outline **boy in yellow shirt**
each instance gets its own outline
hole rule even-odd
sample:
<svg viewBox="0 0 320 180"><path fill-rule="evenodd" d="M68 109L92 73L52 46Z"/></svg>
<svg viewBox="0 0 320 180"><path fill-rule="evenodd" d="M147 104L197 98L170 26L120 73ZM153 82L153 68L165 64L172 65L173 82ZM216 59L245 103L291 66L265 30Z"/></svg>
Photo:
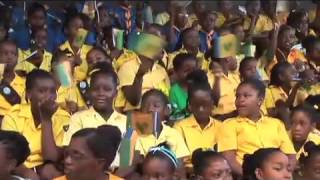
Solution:
<svg viewBox="0 0 320 180"><path fill-rule="evenodd" d="M17 59L18 55L17 48L15 43L11 41L2 41L0 44L0 58L1 70L0 97L0 119L2 120L3 116L10 110L13 105L18 104L22 101L23 101L23 95L25 87L25 78L22 77L15 73L14 69L17 63Z"/></svg>
<svg viewBox="0 0 320 180"><path fill-rule="evenodd" d="M20 50L19 52L18 63L16 67L16 70L26 71L24 72L28 73L32 71L32 70L36 68L38 69L42 69L49 72L51 69L51 64L52 54L45 49L45 48L47 44L48 34L46 29L36 29L31 36L33 36L33 38L30 43L31 43L31 48L27 50Z"/></svg>
<svg viewBox="0 0 320 180"><path fill-rule="evenodd" d="M213 109L213 114L217 119L222 120L227 118L233 115L236 108L234 104L235 98L235 91L237 87L240 82L240 78L239 74L234 72L237 68L237 62L236 57L230 56L223 58L217 58L216 57L217 61L211 63L210 71L207 74L210 87L211 86L213 94L215 106Z"/></svg>
<svg viewBox="0 0 320 180"><path fill-rule="evenodd" d="M317 145L319 145L320 143L320 135L314 132L314 131L316 127L316 122L317 118L316 116L317 112L312 107L301 105L293 109L291 115L291 121L290 136L294 146L297 153L296 157L298 161L301 155L301 154L305 153L304 150L304 145L309 141L311 141Z"/></svg>
<svg viewBox="0 0 320 180"><path fill-rule="evenodd" d="M165 142L169 145L170 149L174 152L177 158L181 158L186 157L191 155L187 147L183 138L176 129L174 129L169 126L165 124L166 119L169 115L169 111L168 106L169 102L167 97L161 91L154 89L148 91L143 95L141 105L141 111L145 113L152 113L159 112L159 120L161 121L161 125L158 138L154 134L146 135L140 135L136 142L135 150L139 151L141 155L146 155L149 151L149 149L158 145Z"/></svg>
<svg viewBox="0 0 320 180"><path fill-rule="evenodd" d="M192 86L191 86L188 92L189 102L189 109L192 114L191 116L176 123L174 128L178 130L183 137L191 154L197 149L200 148L210 149L214 149L217 142L217 133L220 126L221 122L210 117L213 106L213 98L211 93L211 89L209 85L205 83L203 84L198 84L196 83Z"/></svg>
<svg viewBox="0 0 320 180"><path fill-rule="evenodd" d="M85 35L83 27L84 27L84 23L82 19L80 14L77 14L69 18L69 21L65 24L67 24L66 28L68 40L59 47L59 49L63 51L66 50L70 51L75 57L77 60L77 65L78 65L75 69L74 76L75 80L80 81L86 79L88 69L88 65L86 59L87 54L90 50L92 47L89 45L84 44L85 37L80 37Z"/></svg>
<svg viewBox="0 0 320 180"><path fill-rule="evenodd" d="M198 67L206 71L208 71L209 67L209 62L205 57L204 53L202 53L199 49L200 45L200 41L199 32L193 28L188 28L183 31L182 36L183 44L183 48L170 54L169 55L168 61L169 62L165 63L168 70L172 70L173 66L173 60L177 54L184 53L188 53L192 54L197 57L198 61Z"/></svg>
<svg viewBox="0 0 320 180"><path fill-rule="evenodd" d="M68 113L60 109L55 101L56 99L56 87L54 79L48 72L41 70L34 70L29 73L26 79L26 97L29 103L27 104L20 104L13 107L4 118L1 128L3 130L9 130L18 132L25 136L29 143L31 154L22 166L17 169L17 174L21 173L23 177L35 177L35 169L41 177L41 170L45 167L53 164L44 162L57 162L60 158L60 154L57 147L62 145L63 134L68 126L70 117ZM60 174L56 169L53 174L58 175Z"/></svg>
<svg viewBox="0 0 320 180"><path fill-rule="evenodd" d="M261 6L260 0L247 0L246 5L246 9L247 15L244 20L244 28L247 32L247 34L252 36L255 37L261 37L266 38L268 37L268 33L273 29L273 23L271 19L267 16L260 14Z"/></svg>
<svg viewBox="0 0 320 180"><path fill-rule="evenodd" d="M263 102L265 94L265 87L262 81L253 79L244 81L238 86L236 94L236 99L235 103L237 108L238 117L229 119L223 122L223 123L218 134L218 151L222 153L229 162L234 173L238 175L242 175L242 169L241 165L243 161L243 156L246 154L251 154L261 148L280 148L284 153L288 155L293 164L295 163L295 151L292 143L287 133L283 123L279 120L265 116L261 113L260 108Z"/></svg>

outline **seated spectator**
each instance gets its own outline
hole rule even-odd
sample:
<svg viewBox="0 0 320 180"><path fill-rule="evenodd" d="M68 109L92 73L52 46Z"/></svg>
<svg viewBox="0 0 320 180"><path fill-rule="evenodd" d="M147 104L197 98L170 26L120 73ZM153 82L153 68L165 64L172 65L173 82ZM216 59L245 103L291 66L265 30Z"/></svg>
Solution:
<svg viewBox="0 0 320 180"><path fill-rule="evenodd" d="M65 176L59 177L53 180L65 180L94 179L98 179L105 180L103 179L114 180L124 180L108 171L111 164L115 158L119 145L121 141L121 132L117 127L108 125L104 125L97 128L87 128L80 130L73 134L69 145L66 150L66 154L64 158L64 168Z"/></svg>
<svg viewBox="0 0 320 180"><path fill-rule="evenodd" d="M0 130L0 168L0 178L4 180L10 179L15 180L25 180L24 178L13 175L15 168L19 166L24 163L24 162L30 154L30 151L28 142L25 137L20 134L16 132L10 131L6 131L2 130L1 132Z"/></svg>

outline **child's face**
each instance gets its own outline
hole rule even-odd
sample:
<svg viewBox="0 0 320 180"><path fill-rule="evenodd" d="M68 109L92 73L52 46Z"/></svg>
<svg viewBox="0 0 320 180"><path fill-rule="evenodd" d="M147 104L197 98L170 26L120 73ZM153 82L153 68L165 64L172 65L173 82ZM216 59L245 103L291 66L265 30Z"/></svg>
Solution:
<svg viewBox="0 0 320 180"><path fill-rule="evenodd" d="M33 12L33 13L29 18L29 22L32 27L36 27L40 28L44 27L44 26L46 22L46 17L43 11L39 10L35 12Z"/></svg>
<svg viewBox="0 0 320 180"><path fill-rule="evenodd" d="M244 84L240 86L239 86L236 93L236 97L235 104L238 112L241 117L246 117L250 116L253 112L258 112L263 101L263 98L258 96L258 91L248 84Z"/></svg>
<svg viewBox="0 0 320 180"><path fill-rule="evenodd" d="M210 14L207 15L203 21L203 22L202 26L205 31L209 32L214 30L215 25L217 17L215 14L210 13Z"/></svg>
<svg viewBox="0 0 320 180"><path fill-rule="evenodd" d="M255 15L258 15L260 11L261 5L259 0L254 0L256 1L249 2L249 3L246 8L247 10L248 15L253 15L251 16Z"/></svg>
<svg viewBox="0 0 320 180"><path fill-rule="evenodd" d="M202 178L202 180L232 180L232 172L230 167L226 160L225 160L221 158L219 159L215 159L211 160L211 161L207 168L205 168L201 176Z"/></svg>
<svg viewBox="0 0 320 180"><path fill-rule="evenodd" d="M300 111L296 111L292 116L291 121L291 131L292 137L295 142L304 142L307 138L309 134L315 126L315 124L313 124L309 116L304 112Z"/></svg>
<svg viewBox="0 0 320 180"><path fill-rule="evenodd" d="M320 154L315 154L309 161L303 169L303 175L304 179L309 180L319 180L320 178Z"/></svg>
<svg viewBox="0 0 320 180"><path fill-rule="evenodd" d="M6 64L6 68L13 69L17 63L18 56L17 47L13 44L9 43L5 43L0 46L0 63Z"/></svg>
<svg viewBox="0 0 320 180"><path fill-rule="evenodd" d="M233 71L237 70L237 59L234 57L230 57L226 58L226 60L228 65L228 69L231 71Z"/></svg>
<svg viewBox="0 0 320 180"><path fill-rule="evenodd" d="M43 49L46 47L47 43L47 32L44 30L39 30L35 35L35 41L38 48Z"/></svg>
<svg viewBox="0 0 320 180"><path fill-rule="evenodd" d="M153 159L149 159L143 166L143 180L172 180L173 178L173 172L171 168L170 170L170 165L166 160L157 158L151 158Z"/></svg>
<svg viewBox="0 0 320 180"><path fill-rule="evenodd" d="M0 143L0 177L4 177L10 175L12 171L16 168L16 163L15 159L11 157L9 159L7 149L7 145Z"/></svg>
<svg viewBox="0 0 320 180"><path fill-rule="evenodd" d="M199 47L200 43L200 39L199 34L197 31L193 30L192 30L188 32L184 38L183 41L184 46L189 47Z"/></svg>
<svg viewBox="0 0 320 180"><path fill-rule="evenodd" d="M176 19L175 23L180 27L185 27L188 21L188 15L186 9L177 9L176 14L175 21Z"/></svg>
<svg viewBox="0 0 320 180"><path fill-rule="evenodd" d="M106 62L112 64L111 59L107 58L102 52L98 50L92 49L92 51L91 49L87 55L87 60L89 68L89 70L92 70L93 66L98 63L101 62Z"/></svg>
<svg viewBox="0 0 320 180"><path fill-rule="evenodd" d="M206 91L198 90L199 91L195 91L192 95L192 97L190 97L189 108L191 112L195 117L197 121L202 122L207 122L207 121L209 118L210 117L213 106L213 101L211 97L211 93Z"/></svg>
<svg viewBox="0 0 320 180"><path fill-rule="evenodd" d="M144 102L141 102L141 111L147 113L151 113L158 112L161 119L162 120L163 120L169 115L169 111L167 106L160 97L155 95L152 95L147 98L146 98Z"/></svg>
<svg viewBox="0 0 320 180"><path fill-rule="evenodd" d="M291 180L292 178L292 173L290 170L289 160L287 156L281 152L274 152L268 159L264 160L267 161L263 163L263 167L261 169L257 169L255 173L256 173L257 179L266 180Z"/></svg>
<svg viewBox="0 0 320 180"><path fill-rule="evenodd" d="M296 74L296 71L293 65L292 65L286 69L285 69L284 73L283 71L281 75L280 73L280 77L281 81L287 84L291 84L291 83L293 80Z"/></svg>
<svg viewBox="0 0 320 180"><path fill-rule="evenodd" d="M206 7L204 3L200 1L194 1L193 4L194 2L193 6L194 10L201 13L205 11L206 9Z"/></svg>
<svg viewBox="0 0 320 180"><path fill-rule="evenodd" d="M109 14L107 10L104 8L100 10L99 11L100 23L98 24L102 27L107 26L111 26L112 24L112 19Z"/></svg>
<svg viewBox="0 0 320 180"><path fill-rule="evenodd" d="M72 19L68 27L69 32L69 36L72 37L76 37L77 33L79 29L84 27L84 24L81 18L77 17L78 18L74 18L73 21Z"/></svg>
<svg viewBox="0 0 320 180"><path fill-rule="evenodd" d="M246 79L256 79L257 77L257 61L254 60L250 62L247 64L248 65L244 67L243 72L241 72L241 74L243 77L241 78Z"/></svg>
<svg viewBox="0 0 320 180"><path fill-rule="evenodd" d="M217 62L212 62L211 69L211 70L214 74L216 76L221 77L223 74L223 70L221 65Z"/></svg>
<svg viewBox="0 0 320 180"><path fill-rule="evenodd" d="M39 106L37 105L41 104L46 101L55 102L55 101L57 97L56 90L57 90L55 81L53 79L43 78L38 78L40 79L36 79L33 87L28 91L27 92L27 96L28 98L34 106Z"/></svg>
<svg viewBox="0 0 320 180"><path fill-rule="evenodd" d="M237 25L233 31L234 34L238 37L241 42L243 42L245 38L245 34L243 26L239 25L238 26Z"/></svg>
<svg viewBox="0 0 320 180"><path fill-rule="evenodd" d="M233 5L232 1L228 0L221 0L220 4L220 8L222 12L226 12L230 13L233 11L231 11L233 7Z"/></svg>
<svg viewBox="0 0 320 180"><path fill-rule="evenodd" d="M309 27L308 28L309 24L309 20L307 14L301 18L298 24L297 30L305 35L309 34L308 33Z"/></svg>
<svg viewBox="0 0 320 180"><path fill-rule="evenodd" d="M279 34L278 39L278 47L283 50L287 51L291 51L289 50L295 45L297 40L294 29L290 28L292 29L284 31L282 34Z"/></svg>
<svg viewBox="0 0 320 180"><path fill-rule="evenodd" d="M196 60L186 60L182 65L176 72L177 76L177 80L180 81L185 81L188 74L195 70L197 68L197 64Z"/></svg>
<svg viewBox="0 0 320 180"><path fill-rule="evenodd" d="M98 111L103 111L108 110L111 108L112 108L113 101L117 93L116 84L113 82L111 77L105 76L101 74L97 76L93 82L90 87L89 93L91 102L92 103L94 108Z"/></svg>

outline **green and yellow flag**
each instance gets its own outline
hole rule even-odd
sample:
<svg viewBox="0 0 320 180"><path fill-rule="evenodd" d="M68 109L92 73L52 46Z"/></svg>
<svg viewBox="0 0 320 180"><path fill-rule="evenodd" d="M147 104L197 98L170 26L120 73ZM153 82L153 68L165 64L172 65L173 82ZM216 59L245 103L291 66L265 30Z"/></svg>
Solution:
<svg viewBox="0 0 320 180"><path fill-rule="evenodd" d="M227 34L229 35L219 36L214 40L214 57L217 58L224 58L232 56L236 56L238 54L240 47L240 43L237 37L233 34Z"/></svg>
<svg viewBox="0 0 320 180"><path fill-rule="evenodd" d="M165 41L159 37L155 35L146 33L138 32L130 35L129 34L128 41L128 49L133 51L139 55L141 55L151 59L153 59L160 53L162 53L162 50L165 45Z"/></svg>
<svg viewBox="0 0 320 180"><path fill-rule="evenodd" d="M65 60L55 66L55 71L57 72L58 78L61 84L61 86L66 87L70 87L72 84L72 77L71 62L67 60Z"/></svg>

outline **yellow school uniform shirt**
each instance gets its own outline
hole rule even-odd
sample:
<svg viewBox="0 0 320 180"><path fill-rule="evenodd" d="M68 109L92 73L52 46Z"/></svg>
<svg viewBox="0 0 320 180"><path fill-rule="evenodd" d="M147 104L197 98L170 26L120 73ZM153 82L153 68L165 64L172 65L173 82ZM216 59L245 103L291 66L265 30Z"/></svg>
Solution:
<svg viewBox="0 0 320 180"><path fill-rule="evenodd" d="M178 130L183 137L186 144L190 152L191 153L197 149L200 148L213 149L217 142L217 134L219 129L221 125L221 122L210 117L210 121L208 125L203 129L202 130L200 126L193 115L191 115L191 116L176 123L174 127L174 128Z"/></svg>
<svg viewBox="0 0 320 180"><path fill-rule="evenodd" d="M279 87L271 85L266 90L265 102L266 108L274 108L277 106L275 105L278 100L281 100L285 102L288 98L288 96L281 87Z"/></svg>
<svg viewBox="0 0 320 180"><path fill-rule="evenodd" d="M208 71L209 67L209 63L211 63L205 58L204 53L202 53L199 49L198 52L196 56L197 60L198 60L198 64L202 70L207 71ZM168 57L168 62L164 62L166 67L169 67L166 69L172 69L173 67L173 61L176 56L177 55L181 53L188 53L188 51L184 48L182 48L179 50L169 54Z"/></svg>
<svg viewBox="0 0 320 180"><path fill-rule="evenodd" d="M314 144L319 145L320 143L320 135L313 132L310 132L305 142L306 143L310 141L316 143ZM299 160L300 156L305 153L304 148L304 144L299 150L296 155L296 159ZM289 133L291 136L290 132Z"/></svg>
<svg viewBox="0 0 320 180"><path fill-rule="evenodd" d="M220 97L219 101L218 106L213 108L213 114L226 114L231 112L235 110L236 109L235 104L235 98L236 90L240 82L240 78L238 73L231 73L231 72L227 74L229 75L223 75L221 78L220 82L220 86L221 90L220 91ZM214 75L210 70L207 74L209 85L210 83L211 88L213 87L215 79Z"/></svg>
<svg viewBox="0 0 320 180"><path fill-rule="evenodd" d="M114 61L113 62L113 66L116 71L118 71L122 65L129 61L139 59L138 55L134 52L130 50L126 49L123 49L123 53Z"/></svg>
<svg viewBox="0 0 320 180"><path fill-rule="evenodd" d="M96 128L102 125L111 125L117 127L121 132L122 136L124 136L126 129L127 118L126 116L115 111L112 113L108 120L105 120L99 113L95 111L93 107L92 107L87 110L84 110L77 113L72 116L71 117L69 127L67 131L65 133L63 139L63 143L61 143L65 146L68 146L71 140L72 135L78 131L85 128ZM119 153L117 153L115 158L111 165L113 167L118 167L120 163L120 158Z"/></svg>
<svg viewBox="0 0 320 180"><path fill-rule="evenodd" d="M66 109L66 101L71 101L75 102L78 106L79 108L83 108L87 107L86 103L81 94L79 89L75 83L70 87L65 87L61 86L58 88L57 97L57 103L64 109Z"/></svg>
<svg viewBox="0 0 320 180"><path fill-rule="evenodd" d="M75 80L79 81L84 80L86 79L87 75L88 68L88 64L86 59L87 53L91 50L92 46L84 44L83 44L79 51L80 53L80 57L82 61L82 64L81 62L80 66L75 67L74 76ZM74 54L78 53L73 51L69 42L70 41L66 41L66 42L61 45L60 45L59 49L61 50L65 50L66 49L73 53Z"/></svg>
<svg viewBox="0 0 320 180"><path fill-rule="evenodd" d="M110 174L109 175L108 180L125 180L117 176ZM60 177L53 179L55 180L68 180L66 176L62 176Z"/></svg>
<svg viewBox="0 0 320 180"><path fill-rule="evenodd" d="M115 107L123 107L124 111L131 110L139 108L139 106L134 106L129 103L126 99L122 90L121 89L122 87L132 85L134 81L137 72L141 63L140 59L134 59L136 60L129 61L123 64L120 68L118 72L119 82L119 86L120 90L117 95L115 103ZM154 88L162 91L165 95L169 96L170 85L170 81L167 73L165 69L160 65L155 63L150 71L143 75L142 90L142 94L149 90Z"/></svg>
<svg viewBox="0 0 320 180"><path fill-rule="evenodd" d="M283 123L277 119L265 116L263 116L256 122L255 122L246 118L238 117L229 119L223 122L218 135L218 151L220 152L232 150L236 150L236 160L242 165L244 155L253 153L260 148L280 148L284 153L289 154L295 154L295 150Z"/></svg>
<svg viewBox="0 0 320 180"><path fill-rule="evenodd" d="M31 72L33 69L37 69L38 67L37 67L28 61L25 60L25 59L32 54L31 50L30 49L28 50L19 50L18 61L18 62L15 68L17 70L21 70L26 72L27 73ZM52 54L49 52L45 50L44 49L43 59L41 64L39 67L39 69L45 70L46 71L51 72L51 66Z"/></svg>
<svg viewBox="0 0 320 180"><path fill-rule="evenodd" d="M33 116L31 110L31 104L20 104L14 106L3 119L1 130L9 130L18 132L24 136L27 140L29 142L29 146L31 151L30 155L24 163L27 168L32 168L40 165L44 162L41 153L41 124L37 127L35 127ZM54 139L57 146L62 146L63 135L65 130L68 126L70 117L68 113L60 109L58 109L55 113L52 118L52 127Z"/></svg>
<svg viewBox="0 0 320 180"><path fill-rule="evenodd" d="M271 31L273 29L273 25L272 21L268 16L260 14L257 20L254 30L253 34L258 34L264 32ZM251 20L251 18L247 16L246 16L244 20L244 22L243 26L245 30L248 30L250 26Z"/></svg>
<svg viewBox="0 0 320 180"><path fill-rule="evenodd" d="M25 78L17 75L15 75L15 77L10 84L10 85L17 93L20 97L21 98L21 102L25 102L25 94L24 96L25 88ZM0 116L4 116L12 107L12 105L8 102L6 100L3 96L3 95L0 94Z"/></svg>
<svg viewBox="0 0 320 180"><path fill-rule="evenodd" d="M156 138L153 134L147 135L140 135L137 140L136 143L135 150L139 151L140 153L141 154L145 156L149 151L149 149L158 145L164 142L165 142L169 145L170 149L174 152L177 158L181 158L183 157L190 156L190 153L183 139L183 138L177 130L168 126L164 124L163 123L163 128L158 138Z"/></svg>
<svg viewBox="0 0 320 180"><path fill-rule="evenodd" d="M223 26L227 19L226 18L221 12L216 12L217 16L216 23L216 27L221 28L219 27ZM236 16L231 14L230 19L236 18L234 17Z"/></svg>
<svg viewBox="0 0 320 180"><path fill-rule="evenodd" d="M320 94L320 83L318 83L314 85L311 85L309 89L301 88L299 88L298 92L297 92L295 100L294 105L298 105L304 103L305 100L308 96L313 95L311 96L318 95Z"/></svg>
<svg viewBox="0 0 320 180"><path fill-rule="evenodd" d="M112 113L108 120L105 120L99 113L95 111L93 107L91 107L87 110L84 110L76 113L72 116L71 116L69 128L68 129L64 135L63 141L63 145L67 146L70 142L72 135L76 132L82 129L87 128L96 128L102 125L110 125L118 127L122 134L123 136L126 131L127 116L126 118L126 116L115 111Z"/></svg>

